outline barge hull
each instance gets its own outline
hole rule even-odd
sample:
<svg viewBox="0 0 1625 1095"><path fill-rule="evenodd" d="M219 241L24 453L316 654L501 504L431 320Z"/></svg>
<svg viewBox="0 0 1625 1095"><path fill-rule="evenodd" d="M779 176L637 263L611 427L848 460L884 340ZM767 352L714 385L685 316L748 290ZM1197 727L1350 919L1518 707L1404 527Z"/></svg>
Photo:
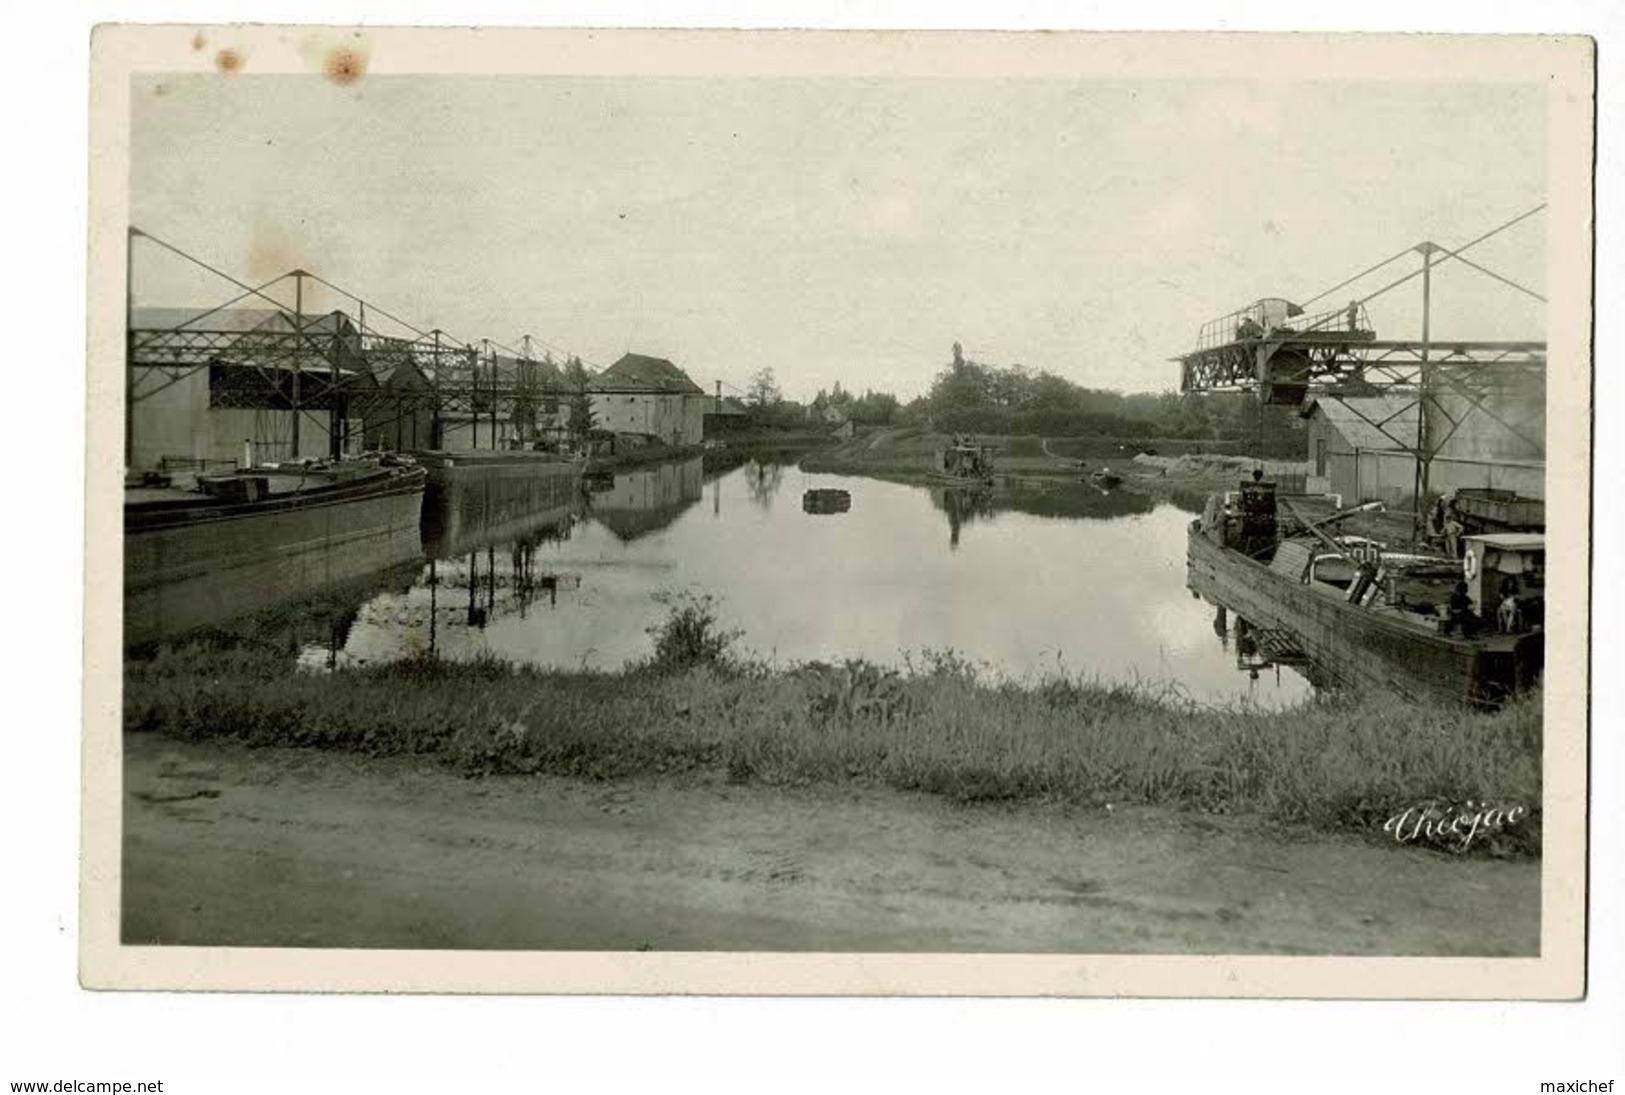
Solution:
<svg viewBox="0 0 1625 1095"><path fill-rule="evenodd" d="M1197 522L1188 533L1187 586L1212 604L1234 612L1253 625L1290 632L1319 671L1341 686L1395 693L1412 700L1442 699L1479 706L1501 703L1510 694L1530 686L1538 675L1541 649L1539 633L1472 642L1430 633L1343 600L1333 592L1289 580L1263 564L1221 547L1203 535Z"/></svg>
<svg viewBox="0 0 1625 1095"><path fill-rule="evenodd" d="M198 523L127 531L124 541L124 637L127 644L141 644L228 621L321 592L406 562L421 560L420 517L423 495L421 475L368 496L271 512L243 512Z"/></svg>

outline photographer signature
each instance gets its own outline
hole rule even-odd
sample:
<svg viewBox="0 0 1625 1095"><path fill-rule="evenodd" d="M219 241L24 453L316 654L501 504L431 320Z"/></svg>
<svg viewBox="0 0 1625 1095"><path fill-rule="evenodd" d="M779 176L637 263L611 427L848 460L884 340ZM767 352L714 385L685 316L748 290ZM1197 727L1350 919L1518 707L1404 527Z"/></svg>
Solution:
<svg viewBox="0 0 1625 1095"><path fill-rule="evenodd" d="M1469 800L1462 807L1434 805L1414 806L1384 821L1383 832L1392 834L1398 843L1409 843L1421 840L1437 844L1455 846L1458 851L1466 851L1481 834L1488 835L1514 825L1527 814L1527 809L1520 805L1506 807L1474 802Z"/></svg>

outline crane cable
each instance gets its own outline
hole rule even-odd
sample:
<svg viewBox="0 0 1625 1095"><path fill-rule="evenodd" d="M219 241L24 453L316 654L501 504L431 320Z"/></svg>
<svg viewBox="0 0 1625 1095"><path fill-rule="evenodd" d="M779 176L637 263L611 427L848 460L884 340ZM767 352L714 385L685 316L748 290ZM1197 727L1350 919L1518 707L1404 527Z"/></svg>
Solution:
<svg viewBox="0 0 1625 1095"><path fill-rule="evenodd" d="M1548 203L1542 203L1474 239L1454 250L1434 244L1448 259L1455 259L1544 302L1546 298L1532 290L1462 257L1464 252L1493 237L1545 209ZM1415 249L1413 246L1361 273L1303 303L1309 304L1392 262ZM1351 303L1363 305L1373 299L1421 275L1423 270L1416 270Z"/></svg>

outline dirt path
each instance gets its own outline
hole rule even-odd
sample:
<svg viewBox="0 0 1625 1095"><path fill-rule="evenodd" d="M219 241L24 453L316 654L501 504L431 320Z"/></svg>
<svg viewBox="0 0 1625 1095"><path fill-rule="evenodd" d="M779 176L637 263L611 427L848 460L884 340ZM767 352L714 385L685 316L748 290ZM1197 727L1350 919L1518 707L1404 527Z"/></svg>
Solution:
<svg viewBox="0 0 1625 1095"><path fill-rule="evenodd" d="M781 789L653 780L601 785L544 777L468 780L420 760L373 760L321 752L178 744L132 734L126 742L123 932L126 943L425 948L1412 954L1532 955L1538 947L1539 864L1472 861L1344 839L1291 837L1258 820L1200 817L1153 810L1084 811L1052 806L962 807L934 798L866 788Z"/></svg>

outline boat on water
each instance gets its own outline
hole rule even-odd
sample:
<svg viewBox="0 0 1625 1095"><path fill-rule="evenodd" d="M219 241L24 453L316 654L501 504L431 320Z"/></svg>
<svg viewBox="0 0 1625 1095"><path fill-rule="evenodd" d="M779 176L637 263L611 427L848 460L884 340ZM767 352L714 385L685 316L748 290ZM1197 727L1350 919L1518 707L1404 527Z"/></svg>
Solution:
<svg viewBox="0 0 1625 1095"><path fill-rule="evenodd" d="M850 510L852 501L850 492L844 489L830 488L813 488L805 491L802 500L802 508L805 513L817 515L829 515L845 513Z"/></svg>
<svg viewBox="0 0 1625 1095"><path fill-rule="evenodd" d="M404 562L421 559L420 516L427 472L405 458L386 457L240 468L217 475L149 476L127 487L124 511L124 606L126 643L136 644L185 633L329 589Z"/></svg>
<svg viewBox="0 0 1625 1095"><path fill-rule="evenodd" d="M1190 523L1187 539L1187 584L1194 594L1245 619L1252 628L1280 638L1336 687L1392 692L1413 700L1443 699L1490 708L1539 685L1544 657L1544 534L1483 534L1464 537L1462 559L1424 551L1392 550L1372 539L1333 535L1341 521L1367 507L1356 507L1308 522L1285 500L1288 520L1281 520L1274 483L1252 480L1235 491L1211 497L1202 516Z"/></svg>
<svg viewBox="0 0 1625 1095"><path fill-rule="evenodd" d="M992 484L994 475L994 446L976 444L970 437L955 435L946 445L937 450L930 478L934 481L958 484Z"/></svg>
<svg viewBox="0 0 1625 1095"><path fill-rule="evenodd" d="M1093 485L1104 490L1110 490L1122 484L1123 480L1121 475L1107 468L1096 468L1088 477L1088 481Z"/></svg>

